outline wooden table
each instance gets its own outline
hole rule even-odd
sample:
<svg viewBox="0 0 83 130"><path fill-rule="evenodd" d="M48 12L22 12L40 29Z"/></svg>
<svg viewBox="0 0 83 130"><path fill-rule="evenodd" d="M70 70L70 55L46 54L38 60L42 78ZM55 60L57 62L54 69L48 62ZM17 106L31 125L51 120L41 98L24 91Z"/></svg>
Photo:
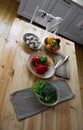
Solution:
<svg viewBox="0 0 83 130"><path fill-rule="evenodd" d="M25 47L23 43L23 35L27 32L35 33L35 34L39 36L43 43L44 38L50 35L54 35L44 30L34 26L30 24L16 18L13 24L8 38L5 42L4 47L0 46L0 130L83 130L83 116L81 108L80 90L79 85L78 73L76 59L74 44L74 43L63 38L61 38L61 46L60 53L71 56L69 62L70 66L70 80L67 80L72 90L75 95L75 98L57 105L46 111L40 113L36 115L22 121L18 121L17 117L10 99L10 94L15 91L27 88L33 85L35 81L39 80L39 78L33 75L29 70L27 66L27 61L29 56L33 51ZM53 77L48 80L54 79L58 78L54 76Z"/></svg>

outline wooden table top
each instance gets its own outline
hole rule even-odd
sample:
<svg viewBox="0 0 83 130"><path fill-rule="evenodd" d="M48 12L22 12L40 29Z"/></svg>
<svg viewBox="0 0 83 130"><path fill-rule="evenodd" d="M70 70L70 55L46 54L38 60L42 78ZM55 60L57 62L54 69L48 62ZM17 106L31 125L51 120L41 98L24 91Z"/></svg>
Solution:
<svg viewBox="0 0 83 130"><path fill-rule="evenodd" d="M23 42L23 35L27 32L34 33L39 36L43 44L44 39L48 36L53 35L54 35L44 30L25 22L22 20L16 18L13 24L9 35L5 42L4 47L0 46L0 130L7 130L5 129L12 130L83 130L83 116L81 108L80 90L79 86L79 82L77 66L76 59L74 44L74 43L63 38L61 38L61 46L60 53L64 55L69 55L70 57L69 63L70 65L70 80L67 80L75 96L74 98L68 101L66 101L57 105L56 106L49 109L36 115L22 121L18 120L12 104L10 98L10 94L18 90L21 90L33 85L35 81L39 80L39 78L32 74L29 70L27 66L27 62L29 55L35 52L31 50L26 47ZM58 78L56 76L52 76L49 80Z"/></svg>

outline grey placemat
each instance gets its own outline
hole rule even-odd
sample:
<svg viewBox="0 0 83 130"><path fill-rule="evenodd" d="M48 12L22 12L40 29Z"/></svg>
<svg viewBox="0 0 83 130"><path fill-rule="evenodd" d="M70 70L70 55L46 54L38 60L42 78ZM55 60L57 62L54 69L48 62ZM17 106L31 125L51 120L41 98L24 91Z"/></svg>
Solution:
<svg viewBox="0 0 83 130"><path fill-rule="evenodd" d="M27 118L31 116L47 109L51 107L49 107L45 106L40 103L37 99L35 95L32 91L31 88L28 88L23 90L17 91L11 94L11 100L13 104L15 111L19 120L21 120ZM74 95L69 86L67 82L65 81L67 80L61 79L57 79L50 82L54 83L55 86L59 88L58 89L60 94L60 99L58 103L65 101L74 97Z"/></svg>

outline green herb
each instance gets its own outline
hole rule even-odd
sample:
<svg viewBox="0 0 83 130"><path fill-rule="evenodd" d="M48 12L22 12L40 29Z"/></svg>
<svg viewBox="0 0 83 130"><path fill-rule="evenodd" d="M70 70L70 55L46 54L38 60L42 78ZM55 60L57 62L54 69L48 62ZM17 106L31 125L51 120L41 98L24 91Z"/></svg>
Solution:
<svg viewBox="0 0 83 130"><path fill-rule="evenodd" d="M40 94L42 89L46 86L46 82L42 80L38 81L32 86L32 91L38 93L36 94Z"/></svg>
<svg viewBox="0 0 83 130"><path fill-rule="evenodd" d="M50 83L43 80L39 80L41 81L37 81L35 84L35 85L32 86L32 91L36 93L39 98L44 102L48 103L52 103L56 101L57 99L57 95L58 97L57 92L57 91L55 87Z"/></svg>

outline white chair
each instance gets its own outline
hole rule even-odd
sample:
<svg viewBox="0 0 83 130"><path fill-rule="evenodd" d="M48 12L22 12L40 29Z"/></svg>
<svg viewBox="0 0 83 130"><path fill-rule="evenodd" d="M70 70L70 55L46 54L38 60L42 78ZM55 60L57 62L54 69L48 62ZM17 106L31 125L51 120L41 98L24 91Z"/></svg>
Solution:
<svg viewBox="0 0 83 130"><path fill-rule="evenodd" d="M47 14L46 11L39 9L39 7L37 6L31 19L30 23L32 24L33 21L40 24L41 25L45 27L46 27L47 20L47 16L46 18Z"/></svg>
<svg viewBox="0 0 83 130"><path fill-rule="evenodd" d="M49 14L45 11L38 8L40 7L37 6L31 19L30 23L32 24L33 20L34 21L39 24L47 28L46 29L46 30L51 32L56 33L56 32L60 25L62 21L62 18L60 17L55 17L51 14Z"/></svg>
<svg viewBox="0 0 83 130"><path fill-rule="evenodd" d="M53 15L49 14L47 16L47 23L46 30L52 32L52 33L56 33L62 21L62 18L60 17L54 17Z"/></svg>

